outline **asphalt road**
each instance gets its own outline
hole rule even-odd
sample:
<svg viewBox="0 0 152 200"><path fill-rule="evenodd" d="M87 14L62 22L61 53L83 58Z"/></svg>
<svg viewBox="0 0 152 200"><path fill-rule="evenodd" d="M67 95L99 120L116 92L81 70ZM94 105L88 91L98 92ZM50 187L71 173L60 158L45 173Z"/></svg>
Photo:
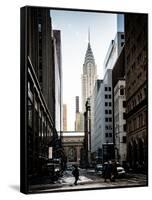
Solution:
<svg viewBox="0 0 152 200"><path fill-rule="evenodd" d="M147 179L146 175L142 174L126 174L126 176L122 178L116 179L116 181L114 182L109 181L111 180L107 180L107 182L104 182L104 178L99 174L95 173L95 171L94 170L90 170L80 169L80 178L78 181L78 185L74 185L74 178L72 175L72 171L65 171L63 177L53 184L39 185L35 185L30 187L30 191L33 192L46 192L65 191L70 191L84 189L92 189L99 188L97 189L106 188L114 188L123 187L142 186L147 186Z"/></svg>

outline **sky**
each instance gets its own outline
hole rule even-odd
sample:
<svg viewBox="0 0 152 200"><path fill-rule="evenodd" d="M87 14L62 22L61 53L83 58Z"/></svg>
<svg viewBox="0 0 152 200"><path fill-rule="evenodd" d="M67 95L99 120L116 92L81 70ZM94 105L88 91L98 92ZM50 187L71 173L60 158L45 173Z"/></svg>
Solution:
<svg viewBox="0 0 152 200"><path fill-rule="evenodd" d="M75 97L78 96L80 97L79 100L80 110L81 112L81 78L84 60L88 44L88 30L90 30L90 42L93 53L97 67L98 78L103 78L104 74L103 73L103 63L109 46L111 41L115 37L117 28L116 14L88 12L56 10L51 10L51 14L52 22L53 29L61 30L62 59L63 81L63 103L67 105L67 123L68 131L74 131L75 111Z"/></svg>

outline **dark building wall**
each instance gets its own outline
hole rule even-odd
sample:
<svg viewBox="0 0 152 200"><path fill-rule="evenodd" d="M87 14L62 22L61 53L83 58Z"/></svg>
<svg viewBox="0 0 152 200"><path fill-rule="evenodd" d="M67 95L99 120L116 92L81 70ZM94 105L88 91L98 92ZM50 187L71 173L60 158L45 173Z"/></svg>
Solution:
<svg viewBox="0 0 152 200"><path fill-rule="evenodd" d="M28 116L27 124L28 128L27 135L27 147L28 151L27 155L28 163L28 174L30 177L38 175L39 176L44 175L46 172L44 168L49 159L49 155L48 153L49 147L53 147L53 153L51 158L61 158L62 151L59 152L58 149L62 150L61 149L61 141L57 133L55 121L55 114L57 105L55 99L57 92L55 88L58 82L58 88L61 89L61 83L56 81L56 70L61 72L56 63L55 57L57 38L55 44L54 42L50 14L50 10L45 8L28 7L26 16L27 20L27 36L26 40L27 44L27 55L26 53L27 69L28 74L27 76L28 94L27 104ZM58 98L61 103L61 95L60 92ZM62 108L60 108L61 104L59 102L59 110ZM60 51L58 54L62 52ZM62 76L60 73L60 77Z"/></svg>
<svg viewBox="0 0 152 200"><path fill-rule="evenodd" d="M53 49L54 59L55 75L55 123L58 134L60 135L62 125L61 127L61 125L62 119L61 121L62 111L62 81L61 64L61 48L61 44L60 31L58 30L53 30Z"/></svg>
<svg viewBox="0 0 152 200"><path fill-rule="evenodd" d="M54 107L55 101L54 96L55 98L55 92L54 88L55 86L54 73L53 50L53 44L51 35L52 35L51 21L50 14L49 10L44 8L28 8L28 55L30 58L39 82L43 95L47 104L49 110L54 121L54 115L55 111Z"/></svg>
<svg viewBox="0 0 152 200"><path fill-rule="evenodd" d="M55 44L57 57L57 63L58 67L59 77L60 82L58 83L60 90L59 88L60 92L59 90L60 100L60 130L62 133L63 129L63 119L62 121L63 117L63 84L62 69L62 55L61 50L62 46L61 41L61 31L59 30L53 30L53 36L55 40Z"/></svg>
<svg viewBox="0 0 152 200"><path fill-rule="evenodd" d="M147 139L148 135L147 131L147 117L148 109L147 111L148 97L147 91L148 83L148 79L147 75L148 71L148 15L144 14L125 14L125 64L126 86L126 90L127 112L127 142L128 160L132 168L136 168L140 163L146 170L147 162L147 149L148 143Z"/></svg>
<svg viewBox="0 0 152 200"><path fill-rule="evenodd" d="M125 74L125 49L124 46L117 60L115 65L114 66L113 70L112 71L112 82L113 88L114 88L118 81L119 80L123 78L124 78Z"/></svg>

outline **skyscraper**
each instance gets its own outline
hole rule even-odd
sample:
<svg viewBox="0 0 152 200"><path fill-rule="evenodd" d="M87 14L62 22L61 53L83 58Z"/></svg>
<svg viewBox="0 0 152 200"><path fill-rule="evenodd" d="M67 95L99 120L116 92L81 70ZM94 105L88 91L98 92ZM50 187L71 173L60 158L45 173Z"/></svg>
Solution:
<svg viewBox="0 0 152 200"><path fill-rule="evenodd" d="M76 96L76 102L75 100L76 105L74 106L76 106L75 121L75 131L83 131L84 128L83 125L84 120L83 122L83 116L82 112L79 112L79 96Z"/></svg>
<svg viewBox="0 0 152 200"><path fill-rule="evenodd" d="M87 98L91 97L95 83L95 82L97 78L97 73L95 61L91 47L90 40L90 33L88 30L88 45L87 49L83 66L82 83L82 111L84 114L85 108L85 104L87 100Z"/></svg>
<svg viewBox="0 0 152 200"><path fill-rule="evenodd" d="M76 113L79 112L79 96L76 96Z"/></svg>

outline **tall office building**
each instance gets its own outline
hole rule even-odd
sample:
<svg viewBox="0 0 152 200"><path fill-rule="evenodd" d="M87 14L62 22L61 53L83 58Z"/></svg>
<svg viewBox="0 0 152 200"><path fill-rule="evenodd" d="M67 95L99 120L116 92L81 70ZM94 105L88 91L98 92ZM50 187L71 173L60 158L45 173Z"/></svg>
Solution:
<svg viewBox="0 0 152 200"><path fill-rule="evenodd" d="M124 32L124 14L117 14L117 32Z"/></svg>
<svg viewBox="0 0 152 200"><path fill-rule="evenodd" d="M76 103L75 101L76 105L74 106L76 106L75 121L75 131L83 131L84 128L83 127L84 120L83 119L83 115L79 110L79 96L76 96Z"/></svg>
<svg viewBox="0 0 152 200"><path fill-rule="evenodd" d="M114 40L111 40L106 56L104 62L104 67L105 73L107 69L113 69L114 66L117 60L117 59L121 52L123 48L125 40L124 32L117 32L116 36L115 36Z"/></svg>
<svg viewBox="0 0 152 200"><path fill-rule="evenodd" d="M79 96L76 96L76 113L80 112L79 111Z"/></svg>
<svg viewBox="0 0 152 200"><path fill-rule="evenodd" d="M97 80L95 86L93 96L94 94L94 98L91 105L91 114L93 117L91 116L91 125L92 123L91 130L91 147L92 159L97 162L103 162L114 157L113 144L113 124L112 111L113 113L112 106L112 69L108 69L105 75L103 80Z"/></svg>
<svg viewBox="0 0 152 200"><path fill-rule="evenodd" d="M84 114L85 110L85 105L88 97L89 98L90 98L92 94L96 79L97 79L97 68L95 62L95 61L91 47L90 40L90 32L88 32L88 45L87 49L83 66L82 83L82 111Z"/></svg>
<svg viewBox="0 0 152 200"><path fill-rule="evenodd" d="M54 57L56 69L55 72L56 87L55 91L56 95L56 113L59 113L57 114L56 115L56 123L57 131L59 131L59 129L62 133L63 129L63 97L63 86L62 69L62 55L61 50L62 46L61 41L61 31L59 30L53 30L54 46L55 48L54 53L55 59Z"/></svg>
<svg viewBox="0 0 152 200"><path fill-rule="evenodd" d="M61 121L62 113L62 107L63 109L62 100L62 76L61 59L61 35L60 30L53 30L53 42L54 50L53 48L54 59L54 63L55 71L54 69L55 85L55 89L54 87L55 93L55 126L59 136L61 134L62 120Z"/></svg>

